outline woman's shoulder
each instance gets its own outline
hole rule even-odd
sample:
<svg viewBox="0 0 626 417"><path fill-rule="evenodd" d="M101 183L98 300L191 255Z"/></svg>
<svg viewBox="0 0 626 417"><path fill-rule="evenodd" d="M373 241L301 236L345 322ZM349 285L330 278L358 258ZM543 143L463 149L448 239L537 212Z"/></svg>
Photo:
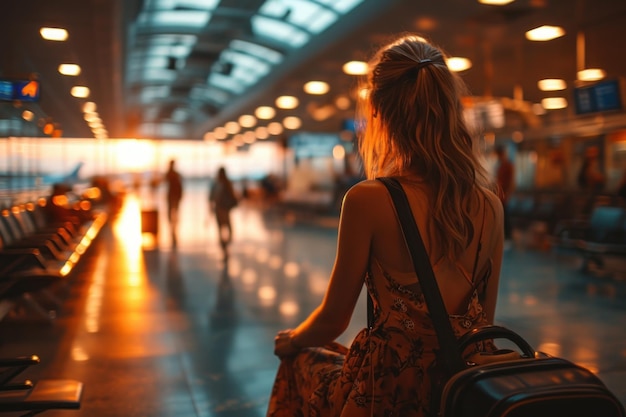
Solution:
<svg viewBox="0 0 626 417"><path fill-rule="evenodd" d="M487 204L487 206L491 207L494 213L495 217L499 218L503 216L503 210L502 201L494 191L490 189L486 188L481 188L481 193L485 196L485 200Z"/></svg>

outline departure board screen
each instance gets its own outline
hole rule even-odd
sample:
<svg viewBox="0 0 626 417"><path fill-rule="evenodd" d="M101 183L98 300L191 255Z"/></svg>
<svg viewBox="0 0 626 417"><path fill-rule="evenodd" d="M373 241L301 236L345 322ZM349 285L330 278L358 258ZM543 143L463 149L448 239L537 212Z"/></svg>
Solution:
<svg viewBox="0 0 626 417"><path fill-rule="evenodd" d="M622 92L619 80L608 80L588 86L579 87L574 90L576 113L580 115L584 114L623 110L623 101Z"/></svg>
<svg viewBox="0 0 626 417"><path fill-rule="evenodd" d="M40 96L40 85L39 81L33 80L14 80L0 79L0 101L21 101L34 102L39 100Z"/></svg>

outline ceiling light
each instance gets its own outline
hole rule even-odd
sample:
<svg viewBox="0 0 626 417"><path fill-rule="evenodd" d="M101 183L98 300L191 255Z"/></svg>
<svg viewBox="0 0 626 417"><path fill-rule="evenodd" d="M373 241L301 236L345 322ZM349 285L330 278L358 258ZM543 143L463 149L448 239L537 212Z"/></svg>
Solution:
<svg viewBox="0 0 626 417"><path fill-rule="evenodd" d="M241 127L237 122L231 121L227 122L224 126L225 129L228 134L236 134L240 132L241 128Z"/></svg>
<svg viewBox="0 0 626 417"><path fill-rule="evenodd" d="M516 0L478 0L479 3L490 5L506 5Z"/></svg>
<svg viewBox="0 0 626 417"><path fill-rule="evenodd" d="M472 63L469 59L461 57L450 57L446 59L446 63L450 71L457 72L463 71L472 67Z"/></svg>
<svg viewBox="0 0 626 417"><path fill-rule="evenodd" d="M541 100L541 105L547 110L561 109L566 108L568 104L566 99L562 97L552 97L548 98L545 98Z"/></svg>
<svg viewBox="0 0 626 417"><path fill-rule="evenodd" d="M534 29L530 30L526 32L526 39L533 41L548 41L562 36L566 33L563 28L556 26L543 25Z"/></svg>
<svg viewBox="0 0 626 417"><path fill-rule="evenodd" d="M63 41L67 40L68 36L67 30L60 28L41 27L40 32L43 39L54 41Z"/></svg>
<svg viewBox="0 0 626 417"><path fill-rule="evenodd" d="M82 109L84 113L92 113L96 112L96 105L94 102L90 101L83 103L83 107Z"/></svg>
<svg viewBox="0 0 626 417"><path fill-rule="evenodd" d="M240 125L245 128L250 128L255 126L257 121L257 120L254 116L250 115L241 115L238 120Z"/></svg>
<svg viewBox="0 0 626 417"><path fill-rule="evenodd" d="M562 79L543 79L538 82L538 88L542 91L557 91L566 89L566 82Z"/></svg>
<svg viewBox="0 0 626 417"><path fill-rule="evenodd" d="M213 132L206 132L204 136L203 137L204 141L211 142L215 141L216 140L215 136Z"/></svg>
<svg viewBox="0 0 626 417"><path fill-rule="evenodd" d="M267 127L268 133L272 135L280 135L283 131L283 125L277 122L271 122Z"/></svg>
<svg viewBox="0 0 626 417"><path fill-rule="evenodd" d="M227 133L225 128L223 127L217 127L214 131L213 133L216 139L221 140L223 140L227 138L228 137L228 133Z"/></svg>
<svg viewBox="0 0 626 417"><path fill-rule="evenodd" d="M255 113L256 117L260 119L267 120L272 119L275 115L275 109L269 106L261 106L256 109Z"/></svg>
<svg viewBox="0 0 626 417"><path fill-rule="evenodd" d="M24 110L22 114L22 118L27 121L32 121L34 118L34 114L32 111L28 110Z"/></svg>
<svg viewBox="0 0 626 417"><path fill-rule="evenodd" d="M71 95L74 97L81 98L85 98L89 96L90 92L89 88L84 86L73 86L71 90Z"/></svg>
<svg viewBox="0 0 626 417"><path fill-rule="evenodd" d="M256 140L256 135L254 131L245 131L247 132L243 133L243 141L246 143L251 144L255 142Z"/></svg>
<svg viewBox="0 0 626 417"><path fill-rule="evenodd" d="M256 137L261 140L267 139L269 136L269 134L267 128L263 126L260 126L255 129L255 131Z"/></svg>
<svg viewBox="0 0 626 417"><path fill-rule="evenodd" d="M321 81L308 81L304 86L304 91L309 94L316 95L321 95L325 94L329 91L329 87L328 83Z"/></svg>
<svg viewBox="0 0 626 417"><path fill-rule="evenodd" d="M335 105L338 109L342 110L346 110L350 108L351 103L350 99L346 96L345 95L341 95L335 98Z"/></svg>
<svg viewBox="0 0 626 417"><path fill-rule="evenodd" d="M291 96L281 96L277 98L275 103L278 108L285 109L294 109L298 107L299 103L299 101L297 97Z"/></svg>
<svg viewBox="0 0 626 417"><path fill-rule="evenodd" d="M286 117L283 121L283 125L286 129L295 130L300 128L302 124L301 119L297 117L293 116L288 116L290 117Z"/></svg>
<svg viewBox="0 0 626 417"><path fill-rule="evenodd" d="M70 76L76 76L80 74L81 70L80 66L76 64L60 64L58 68L59 73L63 75Z"/></svg>
<svg viewBox="0 0 626 417"><path fill-rule="evenodd" d="M351 61L344 64L342 68L344 73L350 75L364 75L368 73L369 68L367 63L362 61Z"/></svg>
<svg viewBox="0 0 626 417"><path fill-rule="evenodd" d="M596 68L592 68L578 71L577 76L578 81L597 81L602 79L606 76L606 72L604 70Z"/></svg>

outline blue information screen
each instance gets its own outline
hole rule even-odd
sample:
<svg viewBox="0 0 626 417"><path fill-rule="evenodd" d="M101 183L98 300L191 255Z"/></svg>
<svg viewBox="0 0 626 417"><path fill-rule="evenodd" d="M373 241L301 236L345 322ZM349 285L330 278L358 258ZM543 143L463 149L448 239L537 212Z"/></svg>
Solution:
<svg viewBox="0 0 626 417"><path fill-rule="evenodd" d="M40 85L39 81L33 80L0 80L0 101L23 101L34 102L39 100L40 96Z"/></svg>
<svg viewBox="0 0 626 417"><path fill-rule="evenodd" d="M621 89L619 80L608 80L589 86L576 88L574 91L576 111L577 114L584 114L622 110L623 108Z"/></svg>

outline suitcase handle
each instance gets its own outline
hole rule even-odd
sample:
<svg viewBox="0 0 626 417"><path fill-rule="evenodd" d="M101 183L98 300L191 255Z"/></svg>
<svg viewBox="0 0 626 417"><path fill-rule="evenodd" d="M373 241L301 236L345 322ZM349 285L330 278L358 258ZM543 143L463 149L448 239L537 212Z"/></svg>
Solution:
<svg viewBox="0 0 626 417"><path fill-rule="evenodd" d="M488 339L505 339L514 343L520 350L523 357L531 358L535 357L535 351L527 341L522 337L508 328L494 325L488 325L477 328L475 328L464 334L458 341L459 345L459 349L462 353L469 345Z"/></svg>

